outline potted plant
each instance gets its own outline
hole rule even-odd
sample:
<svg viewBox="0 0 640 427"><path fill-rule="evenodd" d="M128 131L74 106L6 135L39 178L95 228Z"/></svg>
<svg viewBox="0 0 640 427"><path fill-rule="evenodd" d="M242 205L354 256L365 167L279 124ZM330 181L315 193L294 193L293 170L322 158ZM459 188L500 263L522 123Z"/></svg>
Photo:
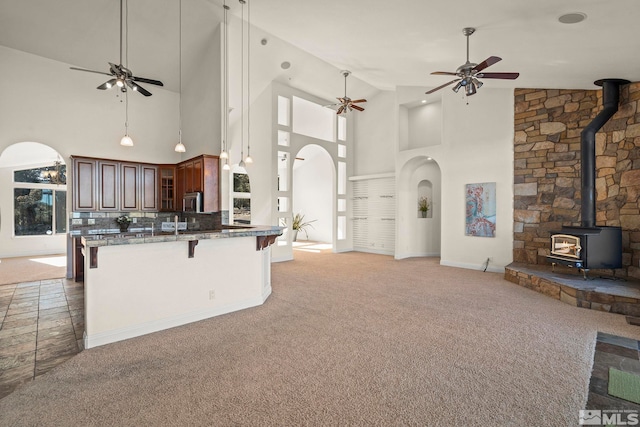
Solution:
<svg viewBox="0 0 640 427"><path fill-rule="evenodd" d="M419 198L418 203L418 208L421 214L421 218L426 218L430 205L426 196L423 196Z"/></svg>
<svg viewBox="0 0 640 427"><path fill-rule="evenodd" d="M115 222L119 225L121 233L122 232L126 232L128 229L130 222L131 224L131 220L128 216L124 215L121 215L115 219Z"/></svg>
<svg viewBox="0 0 640 427"><path fill-rule="evenodd" d="M305 221L304 218L304 214L296 213L293 218L292 227L293 232L292 237L292 241L297 241L297 236L299 231L303 231L308 240L308 234L306 228L309 227L313 228L311 223L317 220Z"/></svg>

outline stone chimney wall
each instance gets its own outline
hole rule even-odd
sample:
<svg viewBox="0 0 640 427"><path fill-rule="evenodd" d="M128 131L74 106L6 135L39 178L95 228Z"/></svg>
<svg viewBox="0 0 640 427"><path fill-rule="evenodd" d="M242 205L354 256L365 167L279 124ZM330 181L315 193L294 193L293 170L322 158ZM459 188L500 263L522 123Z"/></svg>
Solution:
<svg viewBox="0 0 640 427"><path fill-rule="evenodd" d="M602 90L515 89L514 190L514 261L531 264L544 264L550 248L550 232L557 231L563 226L580 226L581 187L580 172L580 133L593 119L602 108ZM621 87L620 105L619 110L596 135L596 225L621 226L623 231L623 270L604 272L618 276L640 278L640 82Z"/></svg>

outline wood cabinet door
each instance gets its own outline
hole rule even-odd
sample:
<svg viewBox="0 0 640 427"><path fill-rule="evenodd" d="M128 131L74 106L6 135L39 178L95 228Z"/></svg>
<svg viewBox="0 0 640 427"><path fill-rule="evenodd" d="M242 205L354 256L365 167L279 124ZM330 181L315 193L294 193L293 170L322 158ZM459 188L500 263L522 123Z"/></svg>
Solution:
<svg viewBox="0 0 640 427"><path fill-rule="evenodd" d="M172 211L176 210L176 170L175 166L163 165L158 168L158 185L159 211Z"/></svg>
<svg viewBox="0 0 640 427"><path fill-rule="evenodd" d="M131 210L129 211L139 210L140 207L138 193L139 195L139 165L123 163L121 165L120 177L121 183L121 205L120 210Z"/></svg>
<svg viewBox="0 0 640 427"><path fill-rule="evenodd" d="M147 165L141 165L141 209L144 211L154 211L158 210L158 196L157 179L158 167Z"/></svg>
<svg viewBox="0 0 640 427"><path fill-rule="evenodd" d="M102 211L115 211L119 210L119 163L106 161L98 161L98 209Z"/></svg>
<svg viewBox="0 0 640 427"><path fill-rule="evenodd" d="M194 159L192 169L192 192L203 192L203 158L197 158L199 159Z"/></svg>
<svg viewBox="0 0 640 427"><path fill-rule="evenodd" d="M186 191L186 166L183 164L181 164L176 167L176 210L180 211L183 210L183 198Z"/></svg>
<svg viewBox="0 0 640 427"><path fill-rule="evenodd" d="M95 211L97 207L96 180L96 161L88 159L74 159L73 164L73 211Z"/></svg>

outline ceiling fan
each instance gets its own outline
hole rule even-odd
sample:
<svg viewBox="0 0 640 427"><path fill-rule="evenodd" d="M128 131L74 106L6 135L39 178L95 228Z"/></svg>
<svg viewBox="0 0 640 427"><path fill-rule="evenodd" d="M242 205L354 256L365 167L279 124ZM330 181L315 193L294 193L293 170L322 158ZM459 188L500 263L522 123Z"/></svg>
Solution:
<svg viewBox="0 0 640 427"><path fill-rule="evenodd" d="M344 76L345 80L345 95L341 98L337 98L340 102L335 104L331 104L331 106L339 106L337 113L339 115L348 111L353 111L353 109L360 111L364 111L364 108L354 104L359 103L366 102L366 99L351 100L347 95L347 77L352 73L347 70L341 70L340 73Z"/></svg>
<svg viewBox="0 0 640 427"><path fill-rule="evenodd" d="M109 72L98 71L74 67L69 67L73 70L96 73L111 76L111 79L97 87L97 89L104 90L109 89L115 86L119 87L122 92L127 92L127 86L131 89L140 93L145 96L152 96L150 92L137 83L141 82L160 86L164 86L161 81L140 77L134 76L131 70L125 67L122 60L123 56L123 35L124 7L123 0L120 0L120 63L116 64L109 62ZM127 27L128 25L128 13L127 15ZM128 30L127 37L128 39Z"/></svg>
<svg viewBox="0 0 640 427"><path fill-rule="evenodd" d="M467 56L466 63L462 65L454 72L445 72L439 71L430 73L433 75L446 75L457 76L458 78L451 81L426 92L426 94L431 94L456 82L458 83L451 89L457 93L461 87L465 87L465 92L467 96L474 95L483 84L478 78L503 79L516 79L520 74L516 72L494 72L487 73L482 71L503 59L496 56L492 56L478 64L469 62L469 37L475 32L475 28L468 27L463 29L463 33L467 39Z"/></svg>

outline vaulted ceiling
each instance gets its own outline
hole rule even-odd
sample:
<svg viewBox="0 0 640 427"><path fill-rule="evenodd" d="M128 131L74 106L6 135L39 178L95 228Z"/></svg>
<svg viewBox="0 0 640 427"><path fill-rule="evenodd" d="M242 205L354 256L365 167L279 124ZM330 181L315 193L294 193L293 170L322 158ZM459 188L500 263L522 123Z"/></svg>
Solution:
<svg viewBox="0 0 640 427"><path fill-rule="evenodd" d="M640 5L637 0L550 0L522 1L486 0L482 2L459 0L454 2L419 0L321 0L246 0L251 3L250 17L256 39L293 45L319 58L337 69L351 69L355 93L360 83L363 91L411 88L415 97L424 97L424 91L448 81L449 77L429 75L433 71L453 71L466 60L466 46L462 28L474 26L477 30L470 40L470 62L479 62L494 54L504 59L491 67L490 71L517 71L521 73L516 81L485 80L486 87L593 88L593 80L611 77L640 81L640 39L636 30L640 17ZM119 0L0 0L0 45L86 68L106 71L108 61L119 62ZM178 90L178 0L129 0L129 64L136 75L163 80L169 90ZM200 44L205 43L221 20L223 0L183 0L183 61L194 61ZM298 80L305 89L316 87L318 96L342 95L343 80L338 73L329 84L326 75L300 74L303 58L293 54L275 58L274 50L254 48L251 55L272 55L270 64L276 67L284 60L291 62L291 68L279 71L283 79ZM581 23L563 24L557 19L562 15L576 12L585 13L586 19ZM242 9L237 0L226 0L234 16L241 17ZM249 10L245 5L245 20Z"/></svg>

